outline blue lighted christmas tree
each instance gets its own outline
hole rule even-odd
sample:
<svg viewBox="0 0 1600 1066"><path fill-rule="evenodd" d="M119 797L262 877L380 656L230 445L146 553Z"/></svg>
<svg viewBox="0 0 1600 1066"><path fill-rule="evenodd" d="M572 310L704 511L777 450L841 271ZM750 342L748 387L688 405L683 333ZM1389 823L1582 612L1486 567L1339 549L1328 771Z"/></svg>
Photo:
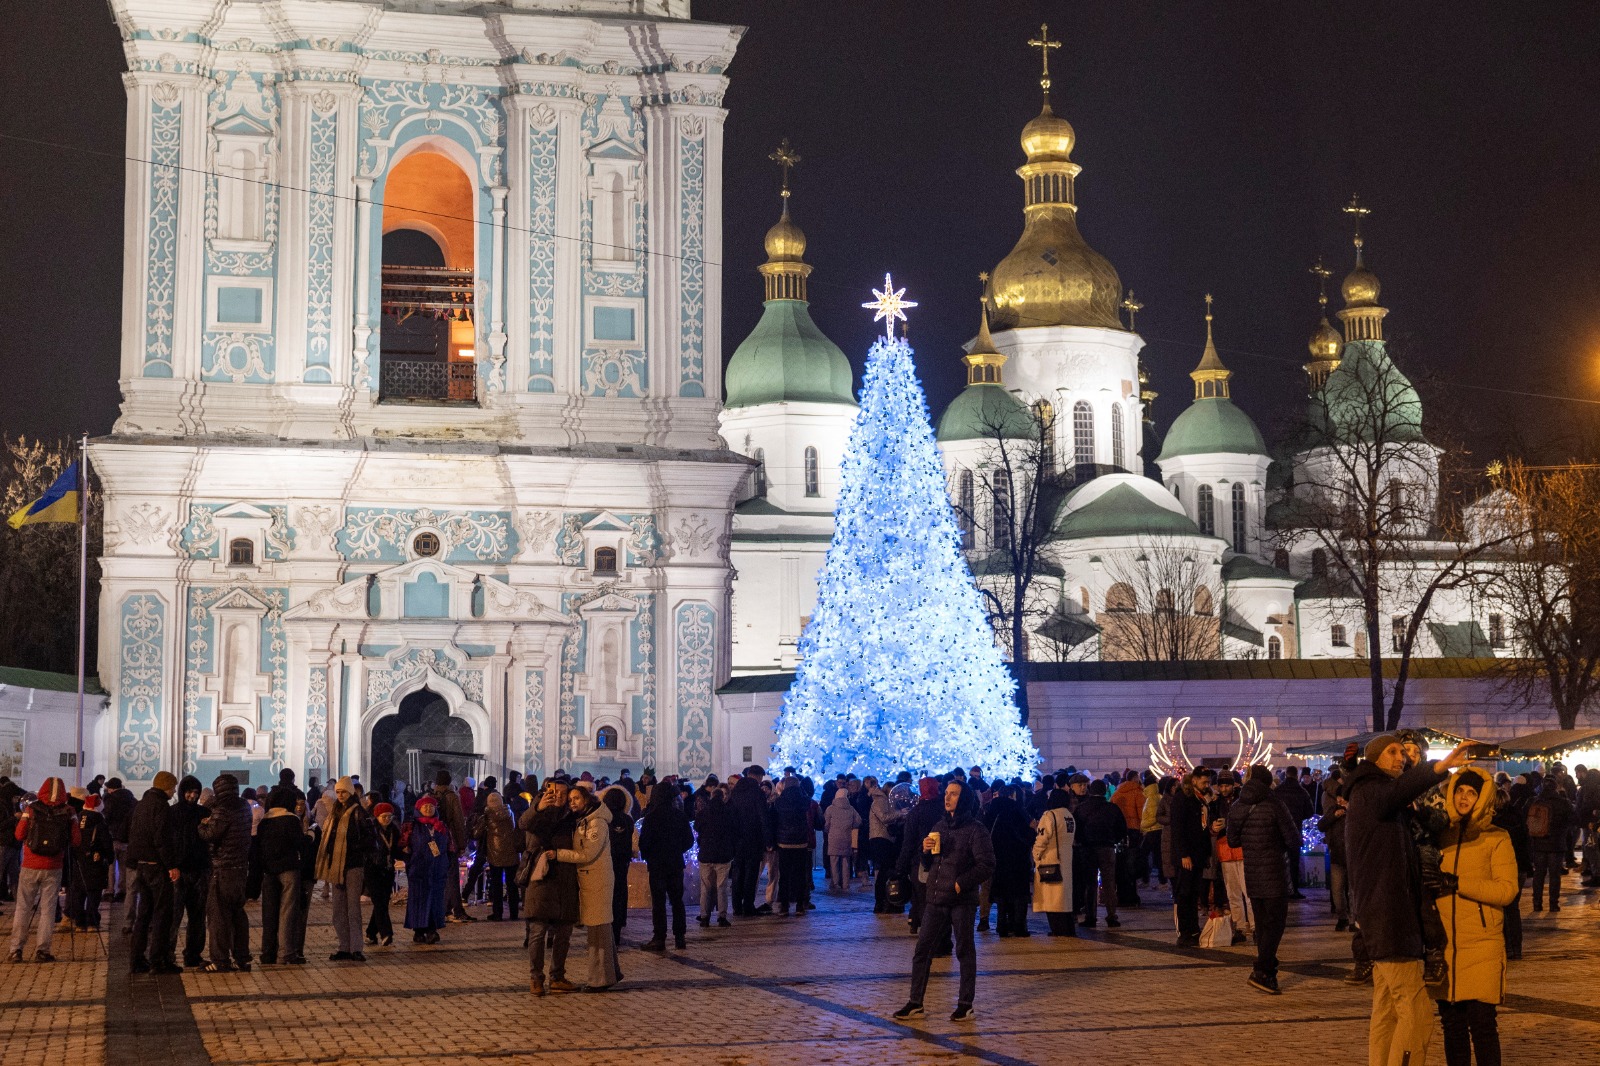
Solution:
<svg viewBox="0 0 1600 1066"><path fill-rule="evenodd" d="M924 396L907 343L891 334L903 302L887 277L876 307L891 329L869 352L855 421L843 463L833 539L819 583L817 604L799 643L802 660L778 721L777 760L811 775L882 773L903 769L940 773L957 766L982 765L990 777L1032 773L1039 757L1014 701L1015 682L1003 662L963 556Z"/></svg>

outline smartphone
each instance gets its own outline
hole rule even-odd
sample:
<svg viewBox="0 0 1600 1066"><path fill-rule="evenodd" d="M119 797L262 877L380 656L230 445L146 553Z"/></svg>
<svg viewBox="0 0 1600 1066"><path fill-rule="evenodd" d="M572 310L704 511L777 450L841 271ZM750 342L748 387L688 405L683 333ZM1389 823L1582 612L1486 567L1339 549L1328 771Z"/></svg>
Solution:
<svg viewBox="0 0 1600 1066"><path fill-rule="evenodd" d="M1469 746L1466 753L1471 760L1478 760L1499 759L1503 754L1499 746L1491 743L1474 743Z"/></svg>

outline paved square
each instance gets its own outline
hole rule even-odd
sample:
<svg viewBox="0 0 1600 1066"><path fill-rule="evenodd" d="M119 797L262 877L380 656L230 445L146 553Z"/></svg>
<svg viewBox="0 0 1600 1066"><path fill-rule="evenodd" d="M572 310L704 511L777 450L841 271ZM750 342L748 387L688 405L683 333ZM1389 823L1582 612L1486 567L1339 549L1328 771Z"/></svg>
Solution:
<svg viewBox="0 0 1600 1066"><path fill-rule="evenodd" d="M936 962L924 1020L902 1026L887 1016L905 1001L912 944L903 918L873 916L869 888L845 896L817 893L818 910L803 918L741 920L728 930L690 928L688 950L660 956L624 948L625 982L610 995L529 996L521 923L450 925L438 947L413 946L403 932L395 947L371 949L367 965L327 962L333 943L327 904L313 903L306 967L258 967L250 974L128 977L120 907L108 911L105 935L57 935L55 965L0 965L0 1040L6 1066L197 1066L201 1064L527 1064L635 1059L655 1065L747 1066L784 1063L1059 1063L1067 1059L1192 1060L1198 1047L1208 1060L1253 1048L1252 1062L1288 1063L1327 1057L1363 1062L1369 989L1345 985L1349 938L1334 931L1324 892L1295 907L1283 950L1282 997L1267 997L1245 986L1252 950L1181 951L1173 945L1171 912L1155 889L1146 890L1147 907L1124 911L1121 931L1099 929L1076 940L1045 937L1040 918L1030 939L979 934L978 1018L960 1026L947 1021L954 997L953 959ZM1596 892L1572 892L1559 916L1526 914L1526 959L1513 963L1500 1025L1508 1062L1554 1053L1565 1061L1600 1062ZM649 935L648 911L631 912L626 942L634 945ZM1429 1061L1444 1061L1437 1031Z"/></svg>

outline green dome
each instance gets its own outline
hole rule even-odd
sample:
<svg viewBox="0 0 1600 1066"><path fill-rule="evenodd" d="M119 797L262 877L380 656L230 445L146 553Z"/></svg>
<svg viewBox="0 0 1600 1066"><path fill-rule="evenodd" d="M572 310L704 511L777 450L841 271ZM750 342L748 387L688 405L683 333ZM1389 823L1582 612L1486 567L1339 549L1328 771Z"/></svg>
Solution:
<svg viewBox="0 0 1600 1066"><path fill-rule="evenodd" d="M763 315L754 330L735 350L725 374L725 408L735 408L777 402L796 401L855 405L852 369L842 350L820 331L810 316L806 301L780 299L765 301Z"/></svg>
<svg viewBox="0 0 1600 1066"><path fill-rule="evenodd" d="M1339 367L1328 376L1318 403L1313 404L1313 424L1329 445L1369 441L1380 435L1384 443L1427 443L1422 430L1422 402L1412 383L1393 363L1382 340L1359 340L1345 343Z"/></svg>
<svg viewBox="0 0 1600 1066"><path fill-rule="evenodd" d="M1037 425L1026 406L1002 386L994 384L973 384L968 386L952 400L940 417L935 438L940 442L948 442L979 439L992 439L998 434L1007 438L1034 439L1037 435Z"/></svg>
<svg viewBox="0 0 1600 1066"><path fill-rule="evenodd" d="M1202 398L1194 401L1173 423L1164 440L1157 462L1181 456L1224 453L1266 455L1267 451L1263 438L1252 419L1227 398Z"/></svg>
<svg viewBox="0 0 1600 1066"><path fill-rule="evenodd" d="M1102 475L1075 490L1064 500L1056 522L1056 535L1065 540L1101 537L1206 536L1183 511L1181 505L1159 483L1140 475L1119 473Z"/></svg>

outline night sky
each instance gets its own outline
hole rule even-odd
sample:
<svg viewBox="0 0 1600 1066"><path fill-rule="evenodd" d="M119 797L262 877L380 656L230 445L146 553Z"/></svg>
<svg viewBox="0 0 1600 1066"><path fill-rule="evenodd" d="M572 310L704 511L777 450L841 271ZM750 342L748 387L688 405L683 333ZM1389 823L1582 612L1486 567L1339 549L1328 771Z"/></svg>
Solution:
<svg viewBox="0 0 1600 1066"><path fill-rule="evenodd" d="M1203 293L1215 293L1218 350L1235 374L1233 395L1271 437L1304 393L1305 342L1315 319L1315 282L1306 269L1322 254L1340 279L1351 263L1349 223L1338 209L1356 191L1374 211L1366 226L1368 263L1382 279L1387 335L1433 411L1447 412L1482 457L1520 448L1562 459L1600 397L1600 21L1591 2L1243 2L955 3L695 0L695 17L749 26L732 66L725 158L724 353L730 354L760 315L761 237L777 216L778 172L766 155L786 135L804 158L794 177L794 217L808 234L814 319L860 365L875 328L859 306L888 269L922 306L912 314L911 338L935 413L963 383L959 346L976 328L979 271L993 269L1022 231L1019 130L1038 110L1037 53L1025 45L1044 19L1065 45L1052 55L1056 111L1075 125L1081 231L1147 307L1139 317L1163 428L1183 409L1203 337ZM0 220L7 385L0 393L0 429L52 435L107 432L116 413L122 228L123 58L109 11L95 0L9 5L0 50L0 134L66 143L79 151L0 140L5 210ZM1486 389L1555 394L1591 402L1537 400Z"/></svg>

